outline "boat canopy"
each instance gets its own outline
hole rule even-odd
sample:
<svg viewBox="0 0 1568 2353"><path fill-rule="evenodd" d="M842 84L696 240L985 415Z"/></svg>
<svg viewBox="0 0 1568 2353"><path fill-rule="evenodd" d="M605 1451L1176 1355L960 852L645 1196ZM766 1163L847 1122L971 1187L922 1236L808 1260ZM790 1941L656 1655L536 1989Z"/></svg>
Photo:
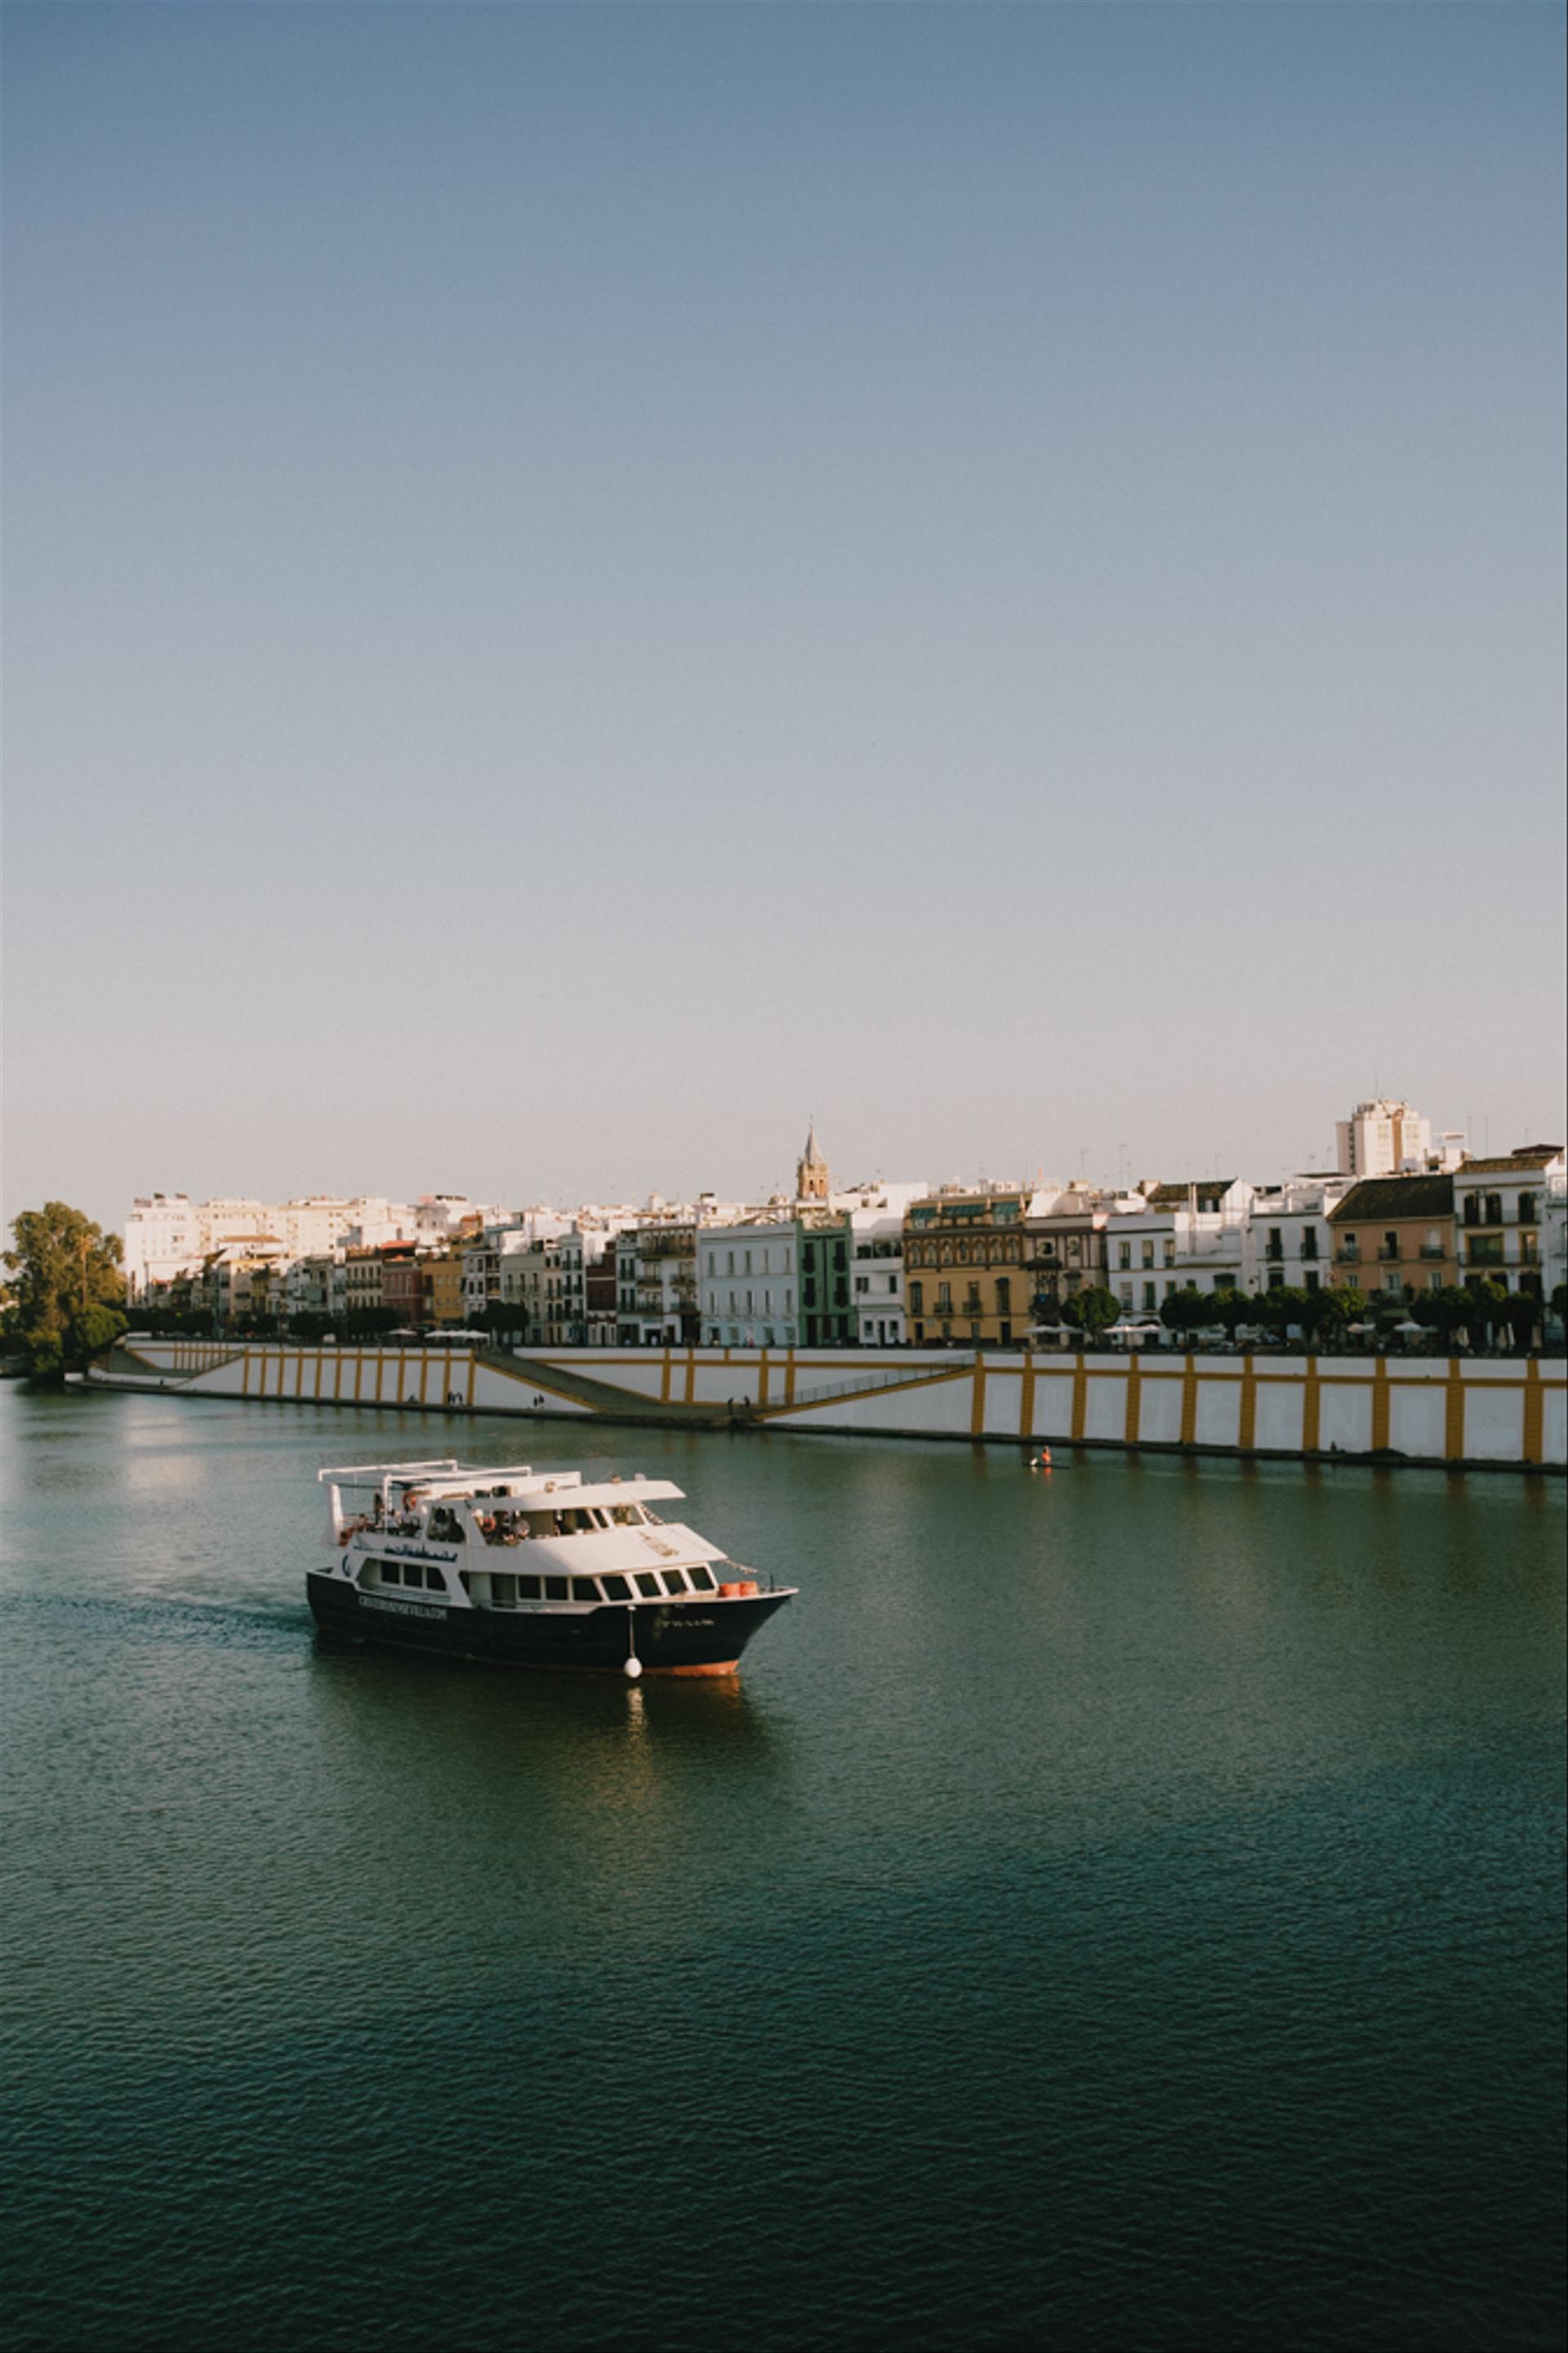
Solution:
<svg viewBox="0 0 1568 2353"><path fill-rule="evenodd" d="M574 1508L592 1504L607 1509L634 1496L640 1501L682 1499L684 1492L672 1482L636 1474L584 1486L580 1471L543 1472L527 1465L461 1466L447 1457L437 1461L325 1467L319 1472L319 1482L347 1486L361 1485L385 1491L416 1489L422 1500L491 1502L538 1508L545 1497L568 1496Z"/></svg>

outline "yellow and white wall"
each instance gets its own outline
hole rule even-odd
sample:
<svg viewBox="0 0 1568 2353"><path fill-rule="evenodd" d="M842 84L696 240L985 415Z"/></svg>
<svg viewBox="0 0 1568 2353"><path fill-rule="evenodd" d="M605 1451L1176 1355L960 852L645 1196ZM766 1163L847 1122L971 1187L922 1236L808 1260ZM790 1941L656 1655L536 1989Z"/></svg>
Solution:
<svg viewBox="0 0 1568 2353"><path fill-rule="evenodd" d="M467 1345L396 1348L135 1340L119 1353L129 1377L185 1393L259 1400L458 1409L487 1415L561 1415L723 1423L737 1410L769 1426L800 1430L1206 1450L1280 1455L1396 1455L1417 1461L1562 1468L1568 1463L1568 1377L1562 1360L967 1353L910 1350L565 1349L517 1360L477 1356Z"/></svg>

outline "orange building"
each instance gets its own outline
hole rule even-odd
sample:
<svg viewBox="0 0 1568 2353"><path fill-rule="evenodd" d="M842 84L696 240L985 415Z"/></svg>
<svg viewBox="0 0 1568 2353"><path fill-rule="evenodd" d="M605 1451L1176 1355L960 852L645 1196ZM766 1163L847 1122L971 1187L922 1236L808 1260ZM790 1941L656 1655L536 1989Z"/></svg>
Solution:
<svg viewBox="0 0 1568 2353"><path fill-rule="evenodd" d="M1366 1179L1352 1187L1327 1218L1333 1241L1332 1283L1337 1289L1358 1285L1364 1293L1399 1298L1458 1282L1452 1175L1425 1174Z"/></svg>

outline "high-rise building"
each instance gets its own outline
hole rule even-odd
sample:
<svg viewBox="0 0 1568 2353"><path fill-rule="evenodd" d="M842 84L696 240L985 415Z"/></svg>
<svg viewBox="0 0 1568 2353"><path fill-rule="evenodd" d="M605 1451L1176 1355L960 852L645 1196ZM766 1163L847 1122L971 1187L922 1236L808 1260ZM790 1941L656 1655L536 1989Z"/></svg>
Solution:
<svg viewBox="0 0 1568 2353"><path fill-rule="evenodd" d="M1425 1169L1431 1150L1430 1125L1407 1102L1377 1098L1357 1105L1350 1119L1336 1124L1337 1164L1340 1173L1360 1179Z"/></svg>

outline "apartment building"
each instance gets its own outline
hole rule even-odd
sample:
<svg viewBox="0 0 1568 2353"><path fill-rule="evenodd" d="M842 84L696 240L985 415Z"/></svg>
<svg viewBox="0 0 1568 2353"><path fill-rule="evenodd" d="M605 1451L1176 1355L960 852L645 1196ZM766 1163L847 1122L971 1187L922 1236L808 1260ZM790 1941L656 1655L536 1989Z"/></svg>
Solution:
<svg viewBox="0 0 1568 2353"><path fill-rule="evenodd" d="M1563 1182L1568 1163L1561 1145L1538 1145L1522 1147L1507 1155L1466 1161L1452 1177L1458 1259L1463 1278L1493 1279L1510 1291L1541 1293L1552 1288L1545 1280L1543 1239L1552 1186Z"/></svg>
<svg viewBox="0 0 1568 2353"><path fill-rule="evenodd" d="M1435 1172L1373 1178L1355 1184L1327 1214L1334 1242L1331 1281L1336 1288L1357 1286L1366 1293L1396 1299L1458 1282L1459 1270L1455 1249L1454 1176Z"/></svg>

